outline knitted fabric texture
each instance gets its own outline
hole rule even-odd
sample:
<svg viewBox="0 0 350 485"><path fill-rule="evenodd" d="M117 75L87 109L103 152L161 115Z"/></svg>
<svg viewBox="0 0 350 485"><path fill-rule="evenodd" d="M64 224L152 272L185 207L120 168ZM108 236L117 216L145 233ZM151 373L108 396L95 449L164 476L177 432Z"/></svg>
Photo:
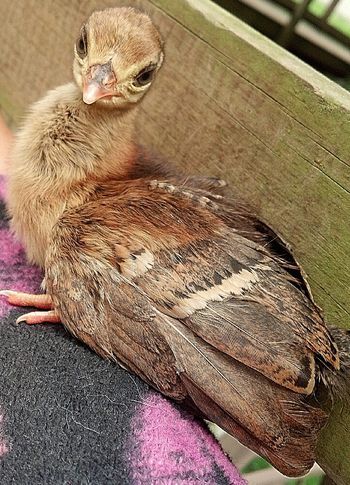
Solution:
<svg viewBox="0 0 350 485"><path fill-rule="evenodd" d="M38 485L77 484L191 484L197 483L242 485L246 483L204 425L174 404L153 391L136 377L110 362L104 361L68 334L62 325L17 325L13 322L24 310L11 307L1 298L0 305L0 484L5 485L14 483L24 485L34 483ZM38 269L27 264L23 250L9 232L4 203L0 201L0 288L38 292L42 276ZM3 199L3 181L1 191Z"/></svg>

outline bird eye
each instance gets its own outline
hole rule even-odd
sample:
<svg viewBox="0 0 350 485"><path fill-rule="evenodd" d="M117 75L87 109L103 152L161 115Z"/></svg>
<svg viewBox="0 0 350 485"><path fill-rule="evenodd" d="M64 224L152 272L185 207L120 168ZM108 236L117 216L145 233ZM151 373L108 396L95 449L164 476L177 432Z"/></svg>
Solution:
<svg viewBox="0 0 350 485"><path fill-rule="evenodd" d="M86 57L87 53L87 35L85 27L83 27L81 31L81 34L79 38L76 43L76 50L80 58L82 58Z"/></svg>
<svg viewBox="0 0 350 485"><path fill-rule="evenodd" d="M148 66L139 72L139 73L135 78L133 82L133 84L137 87L139 87L144 86L148 84L152 81L155 71L155 67L153 66Z"/></svg>

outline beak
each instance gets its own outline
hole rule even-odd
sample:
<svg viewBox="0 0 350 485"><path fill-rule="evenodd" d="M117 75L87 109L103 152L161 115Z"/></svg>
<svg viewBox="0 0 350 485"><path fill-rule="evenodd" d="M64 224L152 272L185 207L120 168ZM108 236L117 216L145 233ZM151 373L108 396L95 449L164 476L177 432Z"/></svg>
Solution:
<svg viewBox="0 0 350 485"><path fill-rule="evenodd" d="M83 80L83 101L87 104L92 104L103 97L117 95L115 88L117 81L116 77L111 67L111 62L101 65L94 65L89 68Z"/></svg>

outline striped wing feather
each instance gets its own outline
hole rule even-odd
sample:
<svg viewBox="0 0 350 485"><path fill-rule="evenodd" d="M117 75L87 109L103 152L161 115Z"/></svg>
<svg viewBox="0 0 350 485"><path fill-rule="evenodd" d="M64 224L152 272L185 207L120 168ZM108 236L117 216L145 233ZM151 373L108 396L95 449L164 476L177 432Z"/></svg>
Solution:
<svg viewBox="0 0 350 485"><path fill-rule="evenodd" d="M317 310L307 296L294 285L284 269L257 244L246 239L209 210L174 195L151 192L140 183L135 182L121 186L121 197L104 197L67 212L54 229L46 266L47 286L63 322L69 330L103 356L117 360L166 395L180 401L190 400L200 413L236 436L244 443L267 458L285 474L294 475L306 472L313 465L316 437L326 418L323 411L307 403L306 395L313 393L315 383L316 355L335 368L338 364L337 351Z"/></svg>

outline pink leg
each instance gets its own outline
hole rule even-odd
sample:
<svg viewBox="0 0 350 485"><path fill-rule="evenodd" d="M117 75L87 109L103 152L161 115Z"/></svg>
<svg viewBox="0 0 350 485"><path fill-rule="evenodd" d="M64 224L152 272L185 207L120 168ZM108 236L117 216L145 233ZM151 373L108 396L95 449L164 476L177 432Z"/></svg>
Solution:
<svg viewBox="0 0 350 485"><path fill-rule="evenodd" d="M31 306L48 311L35 312L31 312L23 315L17 319L16 323L25 322L28 324L45 323L61 323L60 318L56 311L52 309L52 301L50 296L45 294L38 295L34 294L30 294L8 290L0 290L0 296L5 296L10 304L17 306Z"/></svg>

